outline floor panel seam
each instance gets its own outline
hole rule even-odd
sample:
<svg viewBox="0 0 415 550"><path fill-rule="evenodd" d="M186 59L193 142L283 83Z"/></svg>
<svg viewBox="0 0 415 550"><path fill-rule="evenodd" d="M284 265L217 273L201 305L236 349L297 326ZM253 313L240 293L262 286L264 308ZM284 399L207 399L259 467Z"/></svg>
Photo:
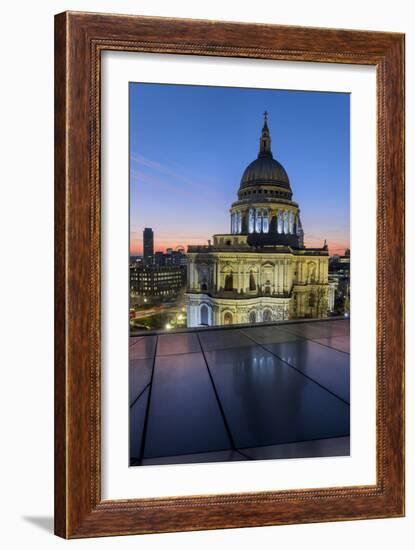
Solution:
<svg viewBox="0 0 415 550"><path fill-rule="evenodd" d="M235 451L237 450L230 427L227 420L222 404L220 400L218 392L205 355L198 333L196 333L199 340L199 343L201 347L203 357L207 370L211 385L214 392L222 419L231 445L233 450Z"/></svg>
<svg viewBox="0 0 415 550"><path fill-rule="evenodd" d="M148 382L135 399L129 404L130 408L131 408L135 405L138 400L143 394L149 386L150 384L150 382Z"/></svg>
<svg viewBox="0 0 415 550"><path fill-rule="evenodd" d="M144 422L142 440L140 448L140 461L144 458L145 445L146 441L148 425L148 421L150 410L150 406L152 394L152 390L154 375L157 352L158 340L158 336L156 336L156 339L153 359L153 363L150 381L149 382L149 391Z"/></svg>
<svg viewBox="0 0 415 550"><path fill-rule="evenodd" d="M317 385L321 388L329 393L350 407L350 403L345 400L314 379L307 375L303 372L283 359L275 353L267 348L263 345L257 342L251 337L247 335L247 337L251 338L257 345L272 355L285 364L293 369L298 373L302 375L309 380Z"/></svg>

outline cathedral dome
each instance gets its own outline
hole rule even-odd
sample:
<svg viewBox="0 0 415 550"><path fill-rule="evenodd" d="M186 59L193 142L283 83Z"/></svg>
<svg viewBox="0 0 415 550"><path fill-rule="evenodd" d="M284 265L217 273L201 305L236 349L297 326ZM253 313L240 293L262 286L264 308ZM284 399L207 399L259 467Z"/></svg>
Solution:
<svg viewBox="0 0 415 550"><path fill-rule="evenodd" d="M248 186L268 184L275 184L281 187L289 187L289 178L283 166L273 158L272 153L266 156L260 156L248 165L243 174L241 179L240 188L244 188Z"/></svg>
<svg viewBox="0 0 415 550"><path fill-rule="evenodd" d="M260 185L275 185L286 189L290 191L290 185L288 176L283 166L278 161L274 159L271 149L271 139L267 121L267 114L265 111L264 116L264 125L262 129L260 140L260 148L258 156L254 161L249 164L243 173L240 184L240 190L250 187Z"/></svg>

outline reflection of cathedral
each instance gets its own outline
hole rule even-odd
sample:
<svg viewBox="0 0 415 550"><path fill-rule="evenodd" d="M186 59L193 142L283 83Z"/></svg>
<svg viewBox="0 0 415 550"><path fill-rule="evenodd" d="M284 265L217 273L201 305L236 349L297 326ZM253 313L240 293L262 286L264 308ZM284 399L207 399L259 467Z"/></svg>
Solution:
<svg viewBox="0 0 415 550"><path fill-rule="evenodd" d="M237 199L230 208L231 233L213 235L213 244L188 247L187 305L188 326L217 325L264 322L295 318L327 317L328 269L328 250L326 242L322 248L305 248L298 204L292 201L292 193L288 177L282 165L274 159L271 150L271 140L266 114L261 134L258 158L247 167L242 176Z"/></svg>

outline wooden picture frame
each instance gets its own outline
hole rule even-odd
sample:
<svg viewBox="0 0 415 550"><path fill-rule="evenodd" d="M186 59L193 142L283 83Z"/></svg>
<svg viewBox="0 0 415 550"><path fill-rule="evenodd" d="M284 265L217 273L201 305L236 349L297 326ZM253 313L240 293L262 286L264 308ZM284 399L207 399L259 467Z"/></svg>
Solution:
<svg viewBox="0 0 415 550"><path fill-rule="evenodd" d="M115 15L65 12L56 16L55 23L55 534L65 538L87 537L360 519L404 516L404 34L389 33ZM100 364L100 62L103 50L168 53L263 59L373 65L377 72L377 399L376 485L370 486L340 487L239 494L101 501L100 411L101 407Z"/></svg>

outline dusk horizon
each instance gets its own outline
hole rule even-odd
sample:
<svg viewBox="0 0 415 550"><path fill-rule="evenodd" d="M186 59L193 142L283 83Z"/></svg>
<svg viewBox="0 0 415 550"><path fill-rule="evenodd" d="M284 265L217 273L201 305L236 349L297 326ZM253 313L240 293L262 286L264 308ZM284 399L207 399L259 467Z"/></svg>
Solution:
<svg viewBox="0 0 415 550"><path fill-rule="evenodd" d="M146 226L154 230L154 252L207 243L216 234L229 234L229 207L235 201L243 170L257 157L264 110L267 110L274 158L284 166L290 180L294 201L300 205L304 234L304 243L308 248L321 247L326 239L330 255L341 254L350 246L349 223L350 134L349 125L349 94L217 87L130 83L130 255L143 255L142 233Z"/></svg>

